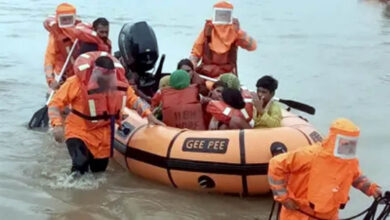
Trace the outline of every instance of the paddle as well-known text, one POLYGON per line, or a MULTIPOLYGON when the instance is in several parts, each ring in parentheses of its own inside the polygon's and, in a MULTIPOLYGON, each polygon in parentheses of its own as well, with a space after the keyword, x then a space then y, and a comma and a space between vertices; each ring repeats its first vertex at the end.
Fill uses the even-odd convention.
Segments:
MULTIPOLYGON (((273 99, 290 107, 301 111, 310 114, 314 115, 315 113, 315 108, 309 105, 299 102, 291 100, 282 99, 274 97, 273 99)), ((218 79, 213 78, 202 75, 199 75, 201 78, 214 82, 218 81, 218 79)))
POLYGON ((315 113, 315 108, 309 105, 295 101, 291 100, 282 99, 274 97, 273 99, 290 107, 307 113, 310 114, 314 115, 315 113))
MULTIPOLYGON (((44 107, 35 112, 28 124, 29 129, 40 128, 48 126, 49 119, 48 114, 48 105, 52 98, 55 92, 54 89, 50 94, 44 107)), ((70 60, 72 54, 77 44, 78 40, 79 39, 76 39, 72 46, 71 50, 69 52, 66 60, 59 75, 57 76, 55 80, 59 82, 65 72, 67 66, 70 60)))

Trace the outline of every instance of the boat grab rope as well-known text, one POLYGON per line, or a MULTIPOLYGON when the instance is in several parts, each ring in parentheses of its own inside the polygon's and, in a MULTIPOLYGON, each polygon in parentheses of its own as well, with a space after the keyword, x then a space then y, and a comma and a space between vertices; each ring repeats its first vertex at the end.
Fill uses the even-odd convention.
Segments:
MULTIPOLYGON (((390 191, 386 191, 383 196, 380 197, 374 200, 372 204, 366 209, 360 213, 348 218, 340 219, 338 220, 350 220, 355 219, 365 214, 366 214, 363 219, 364 220, 383 220, 388 219, 386 218, 390 216, 390 191), (384 205, 384 207, 382 211, 378 216, 379 217, 375 218, 378 206, 379 205, 384 205)), ((320 218, 315 216, 298 209, 299 212, 308 216, 313 219, 320 220, 328 220, 330 219, 320 218)), ((269 220, 273 219, 272 218, 275 206, 275 201, 272 206, 271 213, 270 212, 269 220)), ((279 219, 279 212, 278 210, 277 219, 279 219)))

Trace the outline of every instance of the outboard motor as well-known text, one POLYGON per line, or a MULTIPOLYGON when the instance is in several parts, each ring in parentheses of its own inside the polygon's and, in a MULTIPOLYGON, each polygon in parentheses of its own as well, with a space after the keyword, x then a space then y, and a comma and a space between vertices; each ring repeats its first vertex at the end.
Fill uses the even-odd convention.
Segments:
POLYGON ((141 75, 147 71, 153 69, 159 55, 157 40, 154 32, 152 28, 144 21, 133 24, 127 23, 122 28, 119 35, 119 48, 124 61, 128 66, 132 72, 136 72, 141 75))
POLYGON ((161 72, 164 59, 163 60, 164 54, 161 60, 158 68, 155 74, 148 72, 153 69, 158 59, 159 54, 157 40, 153 29, 144 21, 133 24, 127 23, 122 28, 119 35, 119 41, 118 43, 120 51, 120 55, 130 75, 136 82, 139 89, 148 96, 152 96, 158 88, 159 81, 162 76, 161 72))

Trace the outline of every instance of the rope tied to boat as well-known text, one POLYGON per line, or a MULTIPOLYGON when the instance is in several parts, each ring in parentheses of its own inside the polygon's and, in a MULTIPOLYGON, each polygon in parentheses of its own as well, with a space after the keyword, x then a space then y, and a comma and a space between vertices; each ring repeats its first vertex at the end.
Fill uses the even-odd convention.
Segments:
MULTIPOLYGON (((380 197, 374 200, 373 202, 368 208, 361 212, 355 215, 348 218, 340 219, 338 220, 350 220, 355 219, 362 216, 366 214, 363 219, 364 220, 383 220, 388 219, 386 218, 390 216, 390 191, 386 191, 383 196, 380 197), (377 213, 377 209, 379 205, 384 205, 384 207, 380 213, 379 214, 377 218, 375 218, 377 213)), ((297 209, 300 213, 304 214, 313 219, 320 220, 328 220, 330 219, 320 218, 305 212, 303 210, 297 209)), ((276 202, 274 200, 269 218, 269 220, 271 220, 273 216, 273 213, 275 208, 275 204, 276 202)), ((277 213, 277 219, 279 219, 279 216, 281 204, 279 202, 279 209, 277 213)))

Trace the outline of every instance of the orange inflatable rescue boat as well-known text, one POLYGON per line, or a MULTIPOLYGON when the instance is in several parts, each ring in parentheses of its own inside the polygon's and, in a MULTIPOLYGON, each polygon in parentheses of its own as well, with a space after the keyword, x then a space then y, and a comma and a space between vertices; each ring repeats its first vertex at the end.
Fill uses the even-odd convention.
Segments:
POLYGON ((272 156, 271 149, 285 149, 289 151, 310 144, 321 141, 322 137, 306 120, 290 112, 283 110, 282 127, 272 128, 240 130, 197 131, 158 126, 147 126, 147 121, 131 110, 126 108, 125 112, 128 116, 122 123, 121 129, 117 129, 115 134, 114 157, 121 165, 127 168, 130 172, 147 179, 182 189, 228 194, 251 195, 263 194, 269 192, 269 187, 267 179, 268 162, 272 156))

